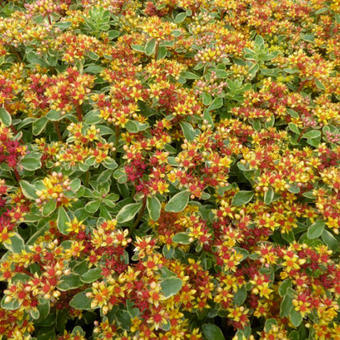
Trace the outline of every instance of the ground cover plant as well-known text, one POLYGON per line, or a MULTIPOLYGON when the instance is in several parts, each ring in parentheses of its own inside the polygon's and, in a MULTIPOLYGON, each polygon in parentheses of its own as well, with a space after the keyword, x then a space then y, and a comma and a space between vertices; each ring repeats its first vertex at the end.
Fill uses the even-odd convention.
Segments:
POLYGON ((340 299, 340 240, 339 101, 340 1, 310 0, 167 0, 143 1, 121 0, 13 0, 0 2, 0 278, 1 284, 0 339, 160 339, 164 340, 279 339, 340 339, 339 307, 340 299))

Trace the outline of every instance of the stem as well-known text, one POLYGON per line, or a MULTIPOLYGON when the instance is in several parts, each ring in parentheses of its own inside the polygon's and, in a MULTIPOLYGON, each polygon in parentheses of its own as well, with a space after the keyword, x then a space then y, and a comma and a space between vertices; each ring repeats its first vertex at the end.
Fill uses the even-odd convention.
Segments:
POLYGON ((113 154, 113 159, 117 158, 116 157, 118 147, 120 132, 120 128, 117 124, 115 127, 115 150, 113 154))
POLYGON ((134 232, 140 221, 144 213, 146 206, 147 200, 147 196, 145 195, 143 199, 142 207, 141 208, 138 214, 134 224, 133 225, 131 229, 131 235, 134 232))
POLYGON ((85 185, 87 186, 89 182, 90 175, 89 171, 86 172, 85 181, 85 185))
POLYGON ((306 83, 308 81, 305 80, 301 82, 297 91, 300 92, 306 83))
POLYGON ((14 174, 17 181, 18 182, 19 182, 21 178, 19 173, 18 172, 16 168, 14 168, 14 174))
POLYGON ((79 121, 82 121, 83 119, 83 113, 82 109, 80 105, 77 105, 76 108, 77 116, 79 121))
POLYGON ((301 132, 297 140, 297 142, 299 142, 305 132, 307 128, 304 128, 301 132))
POLYGON ((155 59, 157 60, 158 53, 159 49, 159 41, 156 42, 155 51, 155 59))
POLYGON ((54 122, 54 126, 57 134, 58 136, 59 141, 62 141, 63 139, 60 131, 58 122, 54 122))
POLYGON ((18 51, 14 48, 16 47, 10 46, 10 52, 14 54, 19 60, 20 61, 22 61, 22 58, 18 51))

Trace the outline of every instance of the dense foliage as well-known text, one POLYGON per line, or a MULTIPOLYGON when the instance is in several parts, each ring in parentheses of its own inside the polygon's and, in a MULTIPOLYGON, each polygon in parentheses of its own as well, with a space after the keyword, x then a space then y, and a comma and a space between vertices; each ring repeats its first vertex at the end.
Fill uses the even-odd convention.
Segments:
POLYGON ((340 238, 339 103, 340 5, 338 0, 166 0, 143 1, 123 0, 13 0, 0 2, 0 207, 1 279, 0 339, 160 339, 164 340, 279 339, 340 339, 339 307, 340 299, 340 238))

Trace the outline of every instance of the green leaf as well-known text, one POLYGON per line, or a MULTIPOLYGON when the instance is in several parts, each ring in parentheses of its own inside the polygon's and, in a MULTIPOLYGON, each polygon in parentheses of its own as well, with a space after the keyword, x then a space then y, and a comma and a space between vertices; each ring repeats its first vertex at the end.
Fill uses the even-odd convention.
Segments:
POLYGON ((133 120, 130 120, 126 123, 125 128, 131 133, 137 133, 143 131, 145 131, 148 127, 149 129, 149 124, 145 123, 141 123, 137 121, 133 120))
POLYGON ((183 232, 180 232, 173 236, 172 241, 181 244, 191 244, 190 237, 187 233, 183 232))
POLYGON ((214 324, 210 323, 206 323, 202 325, 202 331, 204 336, 206 340, 225 340, 224 336, 220 328, 214 324))
POLYGON ((269 187, 267 191, 265 192, 264 196, 264 200, 265 204, 269 205, 273 201, 275 192, 274 191, 272 187, 269 187))
POLYGON ((212 97, 209 93, 203 92, 201 96, 202 101, 205 106, 211 105, 210 104, 212 101, 212 97))
POLYGON ((63 31, 69 28, 72 24, 71 22, 58 22, 54 25, 58 28, 63 31))
POLYGON ((215 71, 216 75, 217 78, 221 79, 225 79, 227 78, 229 74, 224 70, 220 69, 216 69, 215 71))
POLYGON ((187 16, 186 12, 182 12, 178 14, 177 14, 174 20, 174 23, 179 24, 183 22, 187 16))
POLYGON ((112 208, 114 208, 116 204, 115 205, 114 201, 106 198, 102 201, 107 207, 112 208))
POLYGON ((32 127, 32 132, 34 136, 36 136, 40 134, 45 128, 48 121, 49 120, 45 117, 41 117, 33 122, 32 127))
POLYGON ((170 259, 174 257, 175 253, 175 249, 170 247, 169 246, 169 249, 167 245, 164 245, 162 249, 162 253, 165 258, 170 259))
POLYGON ((323 241, 328 247, 330 249, 334 251, 340 250, 340 246, 339 242, 333 235, 333 234, 326 230, 324 230, 321 236, 321 237, 323 241))
POLYGON ((2 244, 6 247, 6 248, 14 253, 21 253, 25 248, 25 243, 22 237, 17 233, 15 233, 11 238, 2 244))
POLYGON ((313 139, 317 138, 321 136, 321 134, 320 130, 311 130, 303 134, 302 138, 313 139))
POLYGON ((74 193, 78 192, 79 188, 80 190, 81 184, 81 180, 78 178, 76 178, 72 180, 70 184, 71 189, 74 193))
POLYGON ((84 336, 86 335, 86 332, 81 328, 83 327, 77 326, 75 327, 74 327, 72 331, 72 335, 79 336, 79 335, 84 336))
POLYGON ((312 34, 302 34, 301 32, 300 36, 302 40, 309 42, 314 42, 314 35, 312 34))
POLYGON ((97 280, 101 277, 102 277, 102 270, 99 268, 95 268, 88 270, 88 271, 81 275, 81 281, 85 283, 91 283, 97 280))
POLYGON ((29 63, 32 64, 37 64, 43 67, 44 67, 48 66, 42 58, 37 54, 33 52, 30 52, 26 54, 26 58, 29 63))
POLYGON ((81 275, 88 271, 89 270, 88 265, 86 260, 84 260, 84 261, 76 263, 72 269, 74 272, 80 275, 81 275))
POLYGON ((145 53, 149 56, 153 55, 155 51, 156 41, 156 39, 154 38, 147 42, 146 46, 145 47, 145 53))
POLYGON ((190 192, 186 190, 181 192, 180 192, 173 196, 166 205, 165 207, 165 211, 168 212, 175 212, 175 213, 183 211, 189 202, 190 192))
POLYGON ((283 317, 288 317, 292 308, 293 308, 292 300, 293 300, 291 296, 287 294, 286 294, 282 300, 280 306, 280 316, 283 317))
POLYGON ((313 190, 311 191, 305 192, 301 195, 309 199, 315 199, 315 196, 313 194, 313 190))
POLYGON ((158 60, 166 57, 167 55, 167 48, 164 46, 159 46, 158 50, 157 59, 158 60))
POLYGON ((190 123, 184 122, 180 122, 180 125, 182 129, 184 136, 186 139, 186 140, 190 142, 194 140, 196 136, 196 132, 195 130, 190 123))
POLYGON ((54 211, 55 211, 57 204, 56 199, 51 199, 53 200, 50 200, 46 203, 44 204, 43 211, 43 216, 48 216, 54 211))
POLYGON ((99 200, 94 200, 96 201, 91 201, 89 202, 85 205, 85 209, 88 213, 93 214, 98 210, 101 203, 101 201, 99 200))
POLYGON ((109 169, 113 170, 117 168, 118 166, 117 162, 113 159, 107 159, 103 162, 104 168, 105 166, 108 170, 109 169))
POLYGON ((95 52, 91 51, 87 51, 86 53, 86 57, 87 57, 92 60, 97 61, 99 58, 99 54, 98 56, 95 52))
POLYGON ((28 275, 23 273, 19 273, 15 274, 12 278, 13 283, 14 282, 19 282, 26 283, 32 278, 28 275))
POLYGON ((50 301, 45 299, 41 299, 40 297, 39 301, 39 305, 37 307, 39 311, 40 316, 40 320, 44 320, 48 315, 50 311, 50 301))
POLYGON ((86 122, 88 124, 96 124, 101 122, 102 120, 101 116, 100 118, 100 114, 99 110, 92 110, 88 112, 87 113, 84 117, 84 122, 86 122))
POLYGON ((290 184, 288 188, 288 191, 292 193, 296 194, 300 192, 300 187, 298 185, 294 184, 290 184))
MULTIPOLYGON (((299 69, 295 68, 284 68, 283 71, 289 74, 294 74, 299 73, 299 69)), ((291 116, 293 117, 292 114, 291 116)), ((299 117, 294 117, 297 118, 299 117)))
POLYGON ((221 108, 223 105, 223 98, 218 97, 214 99, 207 109, 208 112, 214 110, 221 108))
POLYGON ((161 275, 162 279, 172 278, 177 277, 175 273, 169 270, 167 267, 164 266, 160 268, 161 275))
POLYGON ((36 189, 33 185, 28 182, 24 180, 21 180, 19 183, 22 191, 25 197, 29 199, 34 200, 38 198, 37 194, 36 193, 36 189))
POLYGON ((245 286, 240 287, 242 288, 237 289, 239 290, 235 293, 233 300, 235 305, 237 306, 241 306, 244 302, 246 299, 247 295, 247 291, 245 286))
POLYGON ((295 110, 291 109, 287 109, 288 114, 293 118, 299 118, 299 115, 295 110))
POLYGON ((2 107, 1 109, 0 107, 0 121, 6 126, 10 126, 12 123, 12 118, 10 114, 8 113, 6 109, 2 107))
POLYGON ((321 81, 317 79, 315 79, 315 83, 318 89, 324 91, 325 89, 325 87, 321 81))
POLYGON ((213 126, 214 125, 214 121, 213 121, 212 117, 209 112, 208 109, 205 109, 203 113, 203 117, 205 121, 206 120, 208 123, 209 124, 213 126))
POLYGON ((182 280, 176 277, 177 278, 168 278, 162 281, 161 282, 161 291, 164 296, 166 299, 178 293, 182 287, 182 280))
POLYGON ((80 279, 80 276, 76 274, 69 274, 71 275, 63 276, 61 277, 61 281, 58 283, 57 288, 62 291, 66 291, 78 288, 82 286, 83 284, 80 279))
POLYGON ((131 48, 136 51, 139 52, 144 53, 145 51, 145 47, 141 45, 131 45, 131 48))
POLYGON ((21 160, 21 164, 25 170, 30 171, 34 171, 40 168, 41 168, 41 164, 40 157, 41 159, 41 154, 37 153, 28 154, 21 160))
POLYGON ((273 318, 269 318, 271 319, 267 319, 265 322, 265 324, 264 328, 265 332, 269 332, 271 330, 272 326, 277 326, 277 321, 273 318))
POLYGON ((84 72, 92 74, 98 74, 102 72, 105 68, 99 65, 93 64, 91 64, 87 66, 84 70, 84 72))
POLYGON ((300 131, 296 124, 292 123, 289 123, 288 126, 290 130, 296 134, 300 134, 300 131))
POLYGON ((2 298, 1 303, 1 308, 5 309, 6 310, 15 310, 19 308, 20 306, 20 304, 18 300, 17 299, 13 299, 9 302, 5 303, 5 301, 6 295, 2 298))
POLYGON ((129 221, 134 218, 142 206, 142 203, 140 202, 136 203, 133 203, 125 205, 119 212, 116 217, 119 224, 120 223, 124 223, 129 221))
POLYGON ((186 71, 187 72, 183 72, 181 75, 182 77, 186 79, 195 80, 200 79, 200 76, 192 72, 186 71))
POLYGON ((102 170, 96 181, 99 183, 103 183, 109 181, 109 180, 111 177, 113 173, 114 172, 110 169, 107 169, 103 171, 102 170))
POLYGON ((308 239, 313 239, 317 238, 321 236, 323 232, 325 227, 325 223, 323 221, 319 220, 318 220, 308 227, 307 234, 308 239))
POLYGON ((62 234, 67 235, 68 233, 67 228, 68 230, 68 226, 66 224, 66 223, 70 223, 71 221, 68 215, 65 210, 61 205, 58 209, 57 226, 58 229, 62 234))
POLYGON ((293 231, 291 231, 287 232, 281 233, 281 237, 289 243, 289 244, 295 241, 295 236, 293 231))
POLYGON ((307 143, 310 145, 314 147, 318 147, 320 143, 321 139, 320 136, 319 138, 309 139, 307 139, 307 143))
POLYGON ((257 35, 255 39, 255 46, 256 44, 259 48, 263 48, 264 46, 264 40, 262 36, 258 35, 257 35))
POLYGON ((289 314, 289 318, 292 324, 296 327, 297 327, 301 324, 303 319, 301 313, 297 312, 294 308, 292 308, 289 314))
POLYGON ((320 9, 316 11, 315 10, 315 15, 319 15, 329 11, 329 8, 328 7, 324 7, 320 9))
POLYGON ((258 73, 259 68, 259 64, 255 63, 253 64, 251 64, 253 65, 249 68, 248 73, 250 77, 250 79, 253 79, 256 75, 257 71, 258 73))
POLYGON ((109 38, 112 40, 118 37, 119 37, 120 33, 118 30, 110 30, 108 33, 109 38))
POLYGON ((251 191, 240 191, 236 193, 232 200, 232 205, 235 206, 240 206, 246 204, 251 201, 252 197, 253 199, 254 193, 251 191))
POLYGON ((275 123, 275 117, 274 115, 270 117, 270 119, 265 122, 265 127, 267 128, 274 127, 275 123))
POLYGON ((47 113, 46 117, 48 120, 53 121, 57 121, 61 120, 64 116, 62 115, 60 111, 52 110, 51 110, 47 113))
POLYGON ((279 287, 279 295, 282 297, 286 295, 287 291, 287 289, 292 287, 292 283, 290 279, 284 279, 286 280, 282 281, 279 287))
POLYGON ((115 193, 111 193, 106 196, 106 200, 110 200, 111 202, 115 202, 119 199, 119 195, 115 193))
POLYGON ((159 219, 161 210, 161 204, 156 196, 152 196, 147 198, 147 209, 149 213, 149 215, 153 221, 157 221, 159 219))
POLYGON ((116 317, 120 326, 121 327, 125 330, 130 330, 131 324, 131 319, 129 314, 127 310, 123 310, 121 309, 116 313, 116 317))
POLYGON ((83 291, 73 296, 73 297, 69 303, 70 306, 75 309, 82 310, 90 310, 91 308, 91 299, 86 296, 86 291, 83 291))

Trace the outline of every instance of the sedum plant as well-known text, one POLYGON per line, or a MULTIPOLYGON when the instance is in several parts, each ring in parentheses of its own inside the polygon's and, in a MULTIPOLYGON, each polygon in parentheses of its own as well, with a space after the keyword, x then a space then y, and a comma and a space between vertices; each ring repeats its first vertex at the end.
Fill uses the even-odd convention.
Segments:
POLYGON ((339 339, 340 268, 339 259, 340 240, 339 103, 339 2, 335 0, 271 0, 169 0, 149 1, 119 0, 7 0, 0 3, 0 276, 1 283, 0 339, 60 339, 141 339, 272 340, 339 339))

